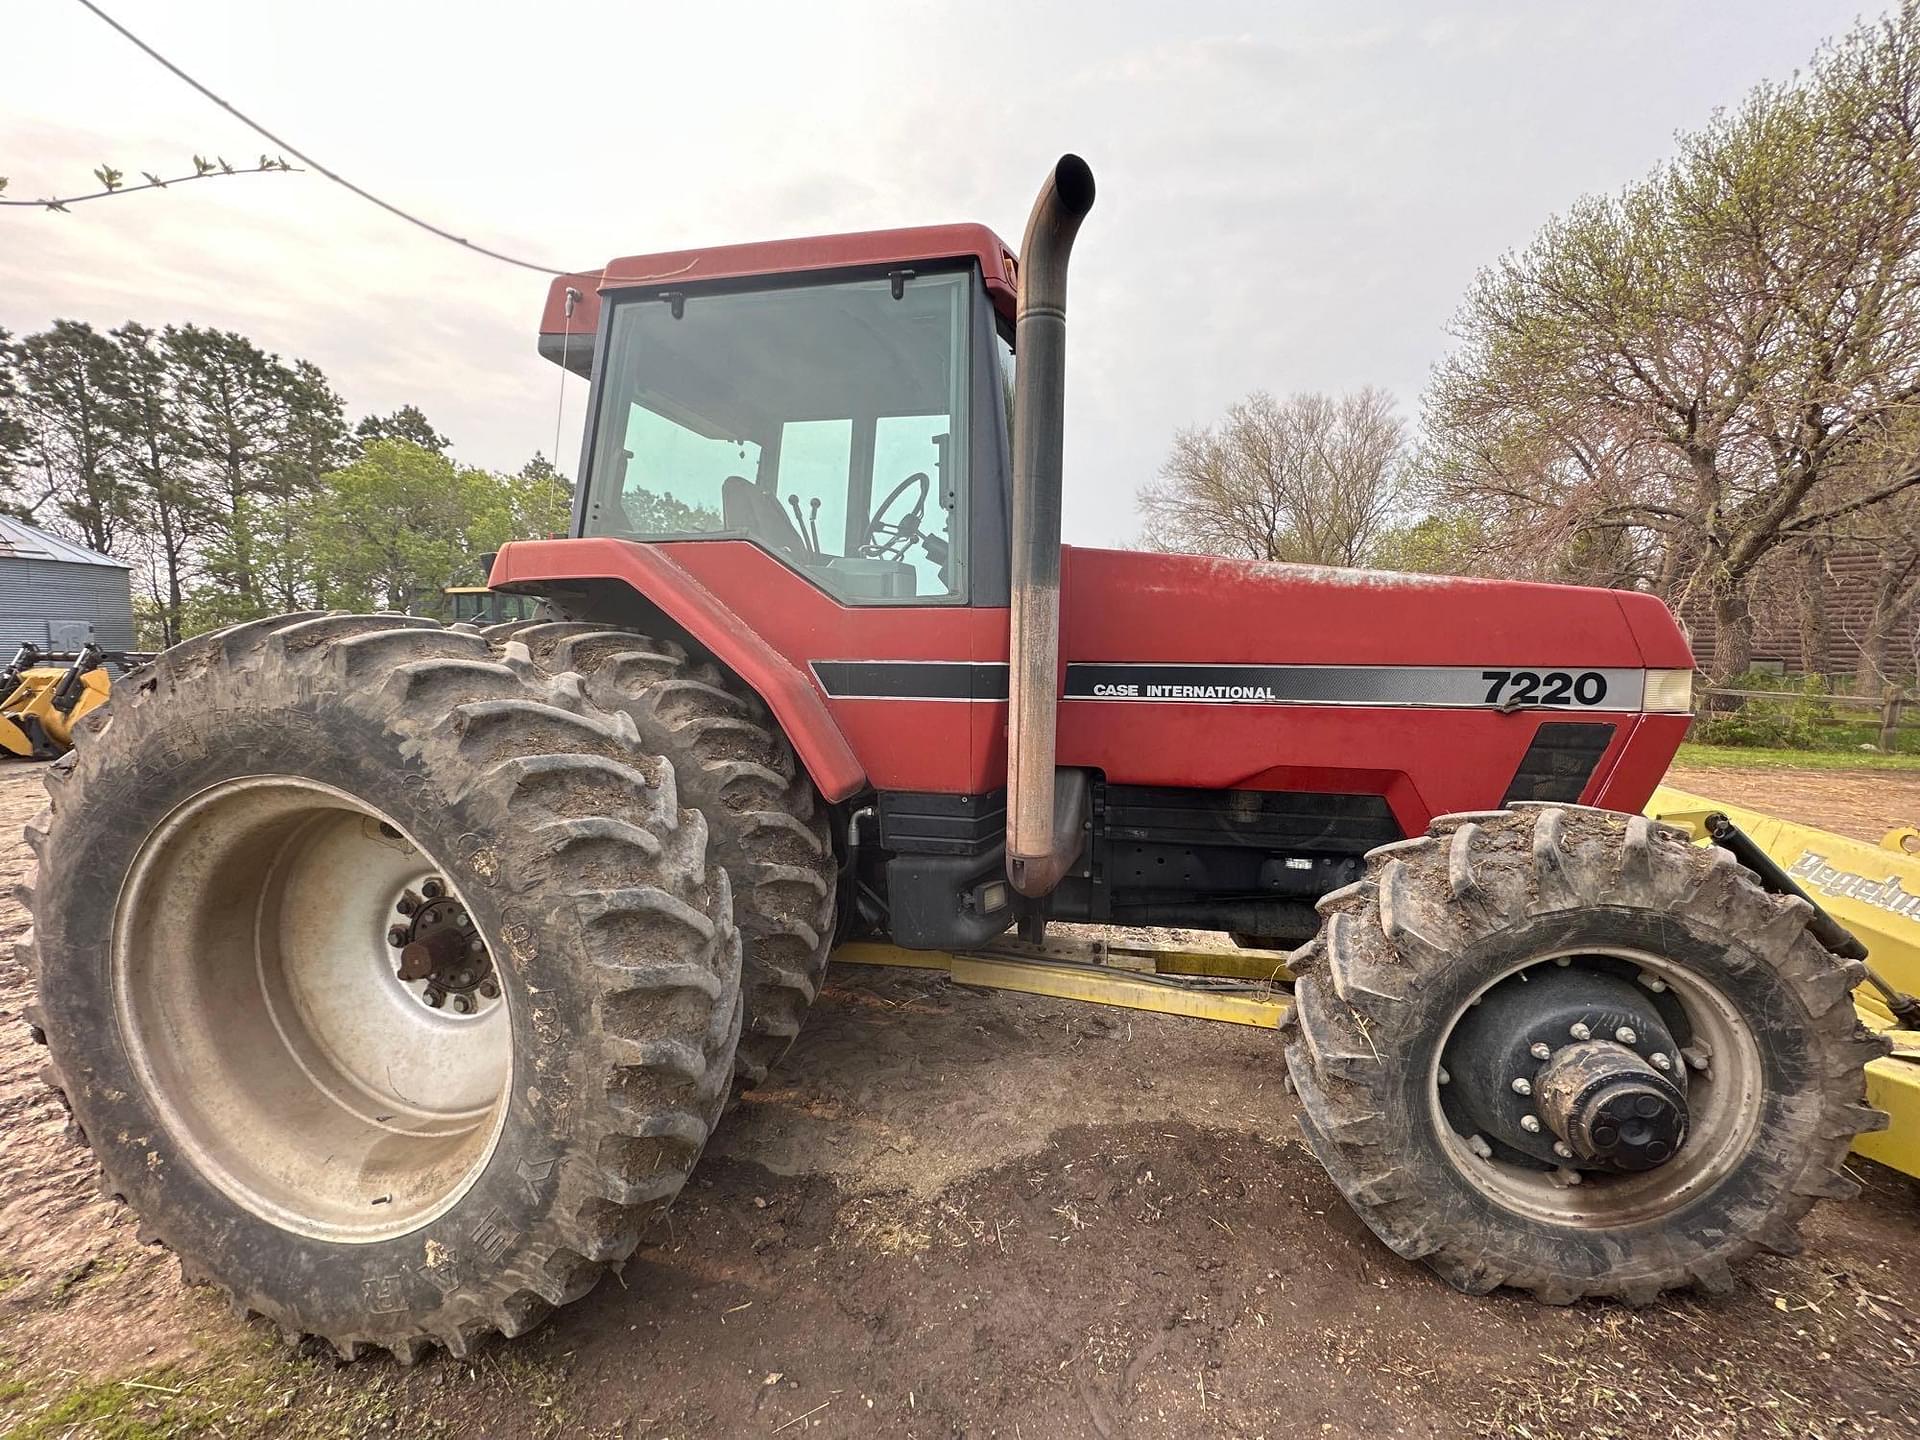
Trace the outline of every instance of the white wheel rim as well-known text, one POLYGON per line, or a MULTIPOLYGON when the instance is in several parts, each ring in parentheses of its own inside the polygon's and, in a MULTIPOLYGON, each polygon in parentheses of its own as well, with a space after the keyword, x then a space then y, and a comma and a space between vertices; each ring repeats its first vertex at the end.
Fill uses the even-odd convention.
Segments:
POLYGON ((452 1206, 485 1168, 504 1122, 512 1070, 511 1015, 503 997, 464 1015, 427 1007, 418 984, 400 980, 389 935, 397 897, 447 873, 384 813, 332 787, 288 775, 226 781, 192 797, 169 814, 141 846, 115 906, 111 961, 115 1009, 139 1079, 187 1161, 231 1200, 282 1229, 338 1243, 368 1243, 415 1230, 452 1206))

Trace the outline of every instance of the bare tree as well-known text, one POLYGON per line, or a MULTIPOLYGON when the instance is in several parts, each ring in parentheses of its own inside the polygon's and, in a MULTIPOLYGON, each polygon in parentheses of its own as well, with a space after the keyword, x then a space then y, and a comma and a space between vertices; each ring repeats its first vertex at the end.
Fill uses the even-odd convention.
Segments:
POLYGON ((1146 548, 1351 567, 1369 563, 1402 498, 1406 433, 1390 395, 1369 387, 1349 395, 1298 394, 1281 401, 1260 391, 1235 404, 1217 425, 1180 431, 1158 478, 1136 496, 1146 548))
MULTIPOLYGON (((1908 667, 1906 657, 1895 652, 1895 638, 1920 610, 1920 487, 1908 487, 1842 517, 1806 543, 1827 553, 1840 549, 1869 552, 1874 562, 1868 608, 1863 626, 1849 626, 1845 637, 1856 647, 1855 687, 1858 694, 1874 694, 1899 685, 1908 667)), ((1874 429, 1857 433, 1834 485, 1836 496, 1883 495, 1897 479, 1920 469, 1920 413, 1908 413, 1874 429)))

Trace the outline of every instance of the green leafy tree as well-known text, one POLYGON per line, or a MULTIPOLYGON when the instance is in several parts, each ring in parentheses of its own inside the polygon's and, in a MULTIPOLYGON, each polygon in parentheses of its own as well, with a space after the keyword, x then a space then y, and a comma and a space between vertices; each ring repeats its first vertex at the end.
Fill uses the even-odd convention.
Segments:
POLYGON ((307 555, 322 603, 353 608, 436 610, 444 587, 472 580, 480 554, 528 534, 528 528, 555 514, 554 481, 549 474, 503 476, 456 464, 444 455, 404 440, 377 440, 368 444, 360 457, 327 476, 325 486, 303 507, 302 530, 310 539, 307 555))
POLYGON ((220 511, 220 525, 204 550, 203 561, 210 577, 229 593, 236 619, 299 605, 304 595, 303 541, 298 528, 303 503, 344 452, 343 406, 320 371, 304 361, 290 366, 241 335, 189 326, 169 327, 161 341, 178 373, 186 427, 207 487, 220 511))
POLYGON ((508 507, 504 532, 498 535, 493 547, 511 540, 563 537, 569 533, 572 519, 573 486, 544 456, 536 453, 517 473, 500 478, 501 491, 508 507))
POLYGON ((1503 538, 1511 565, 1542 568, 1548 555, 1567 556, 1616 583, 1645 582, 1670 599, 1703 594, 1716 620, 1715 669, 1721 677, 1746 670, 1752 650, 1751 580, 1772 551, 1822 533, 1920 483, 1920 463, 1898 468, 1872 488, 1838 484, 1852 439, 1920 406, 1920 7, 1907 0, 1887 20, 1858 27, 1820 53, 1802 78, 1764 86, 1680 141, 1676 158, 1618 196, 1587 198, 1478 278, 1455 325, 1461 346, 1438 370, 1426 400, 1426 473, 1435 509, 1473 514, 1503 538))
POLYGON ((121 355, 118 380, 112 396, 111 421, 124 448, 129 504, 142 537, 148 595, 142 623, 155 644, 172 645, 181 639, 194 546, 210 524, 211 507, 195 462, 199 460, 183 409, 175 360, 153 330, 130 321, 109 334, 121 355))
POLYGON ((408 403, 387 416, 371 415, 364 418, 354 427, 353 438, 362 448, 375 440, 396 439, 412 443, 435 453, 445 454, 451 443, 448 437, 436 431, 422 411, 408 403))
POLYGON ((1441 575, 1471 575, 1484 571, 1489 539, 1476 517, 1464 514, 1430 516, 1388 527, 1377 539, 1370 558, 1375 569, 1441 575))
POLYGON ((25 459, 29 436, 22 410, 17 376, 18 360, 8 332, 0 328, 0 511, 15 509, 18 504, 13 490, 25 459))
POLYGON ((94 550, 112 555, 132 513, 123 471, 124 444, 114 421, 114 400, 122 381, 121 357, 114 343, 83 322, 59 320, 48 330, 32 335, 15 345, 13 386, 17 389, 17 424, 25 435, 24 484, 18 489, 17 507, 30 518, 50 510, 54 523, 94 550))

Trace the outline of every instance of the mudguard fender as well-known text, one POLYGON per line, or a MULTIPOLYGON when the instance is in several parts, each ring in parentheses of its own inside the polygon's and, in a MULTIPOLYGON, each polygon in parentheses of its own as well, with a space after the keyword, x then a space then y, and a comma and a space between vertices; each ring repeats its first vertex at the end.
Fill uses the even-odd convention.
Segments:
POLYGON ((605 537, 575 539, 513 542, 498 551, 488 580, 492 588, 538 592, 564 583, 609 582, 626 586, 651 604, 755 691, 770 710, 825 800, 838 803, 868 787, 865 772, 816 688, 799 668, 778 652, 705 585, 656 547, 605 537))

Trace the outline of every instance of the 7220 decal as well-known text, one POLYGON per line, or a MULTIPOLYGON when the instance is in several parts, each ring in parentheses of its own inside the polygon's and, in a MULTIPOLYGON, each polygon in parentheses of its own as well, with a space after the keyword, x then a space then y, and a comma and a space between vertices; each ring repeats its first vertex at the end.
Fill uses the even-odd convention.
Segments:
POLYGON ((1605 700, 1608 688, 1606 676, 1594 671, 1583 672, 1515 670, 1485 670, 1480 677, 1489 684, 1484 703, 1506 708, 1534 705, 1565 706, 1597 706, 1605 700))

